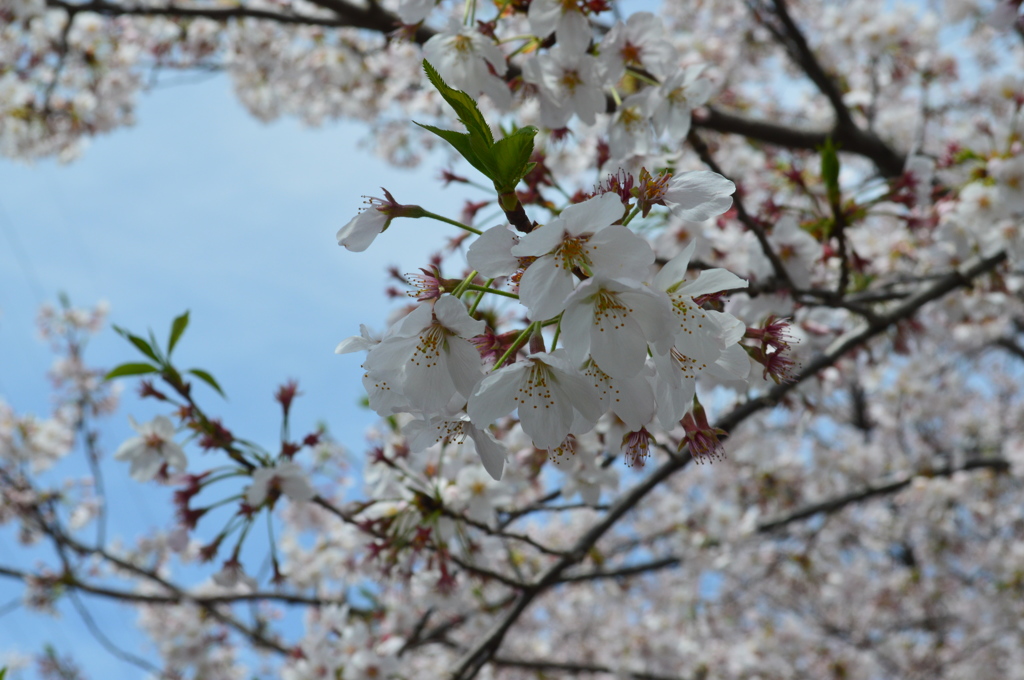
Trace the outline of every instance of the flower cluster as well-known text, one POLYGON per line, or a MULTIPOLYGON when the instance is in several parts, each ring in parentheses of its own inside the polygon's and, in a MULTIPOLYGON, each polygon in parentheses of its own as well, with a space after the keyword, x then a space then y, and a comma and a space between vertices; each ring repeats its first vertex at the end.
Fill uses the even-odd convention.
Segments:
MULTIPOLYGON (((471 438, 487 471, 500 479, 507 454, 490 428, 513 415, 535 447, 554 453, 609 418, 624 425, 627 438, 657 424, 663 432, 677 427, 693 402, 698 377, 706 374, 722 380, 745 380, 751 366, 740 344, 746 326, 729 313, 705 307, 701 300, 746 287, 746 281, 723 269, 708 269, 694 277, 687 273, 695 244, 658 268, 652 244, 628 226, 642 207, 616 191, 606 191, 567 206, 549 221, 520 236, 501 224, 484 232, 468 247, 467 260, 473 272, 450 292, 424 299, 375 341, 364 334, 341 342, 336 352, 367 351, 364 381, 371 406, 380 416, 413 415, 406 427, 412 446, 425 447, 443 439, 471 438), (484 319, 498 318, 479 306, 489 293, 503 293, 494 281, 517 281, 518 299, 528 324, 517 331, 506 350, 496 357, 483 339, 509 333, 484 319), (489 278, 488 286, 473 283, 477 273, 489 278)), ((730 208, 733 183, 712 172, 693 172, 671 177, 655 201, 690 219, 708 219, 730 208)))

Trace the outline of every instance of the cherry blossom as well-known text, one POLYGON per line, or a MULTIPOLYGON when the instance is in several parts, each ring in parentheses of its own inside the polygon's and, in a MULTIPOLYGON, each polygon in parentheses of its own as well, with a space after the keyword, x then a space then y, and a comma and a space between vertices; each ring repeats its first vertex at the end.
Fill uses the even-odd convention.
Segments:
POLYGON ((464 305, 456 298, 446 295, 431 303, 423 303, 407 316, 377 345, 370 350, 364 366, 372 380, 379 378, 388 382, 410 409, 430 413, 443 406, 457 394, 467 397, 480 379, 482 364, 476 349, 467 339, 482 333, 485 323, 470 318, 464 305))
POLYGON ((622 204, 615 194, 607 193, 567 207, 557 218, 523 237, 511 250, 512 256, 537 258, 524 272, 520 285, 520 300, 530 311, 531 319, 548 319, 562 312, 567 297, 573 290, 573 269, 578 268, 611 277, 642 277, 654 260, 653 252, 647 243, 622 226, 613 225, 623 217, 622 204))
POLYGON ((291 501, 307 502, 313 499, 316 493, 311 485, 303 468, 294 462, 288 461, 279 461, 272 467, 264 467, 256 469, 252 475, 252 482, 246 492, 246 502, 254 508, 258 508, 270 499, 275 499, 280 494, 287 496, 291 501))
POLYGON ((537 353, 513 365, 498 369, 482 380, 470 400, 468 410, 470 420, 479 427, 484 427, 517 410, 523 429, 538 448, 553 448, 561 444, 568 434, 580 434, 591 429, 601 416, 599 399, 595 391, 568 363, 561 350, 552 353, 537 353))
POLYGON ((562 318, 562 326, 570 357, 581 365, 590 355, 602 371, 611 377, 624 379, 637 375, 642 368, 648 355, 648 343, 658 351, 665 351, 672 342, 672 335, 669 329, 669 302, 666 296, 638 282, 594 277, 582 282, 567 299, 562 318))
POLYGON ((187 458, 183 449, 174 441, 175 429, 169 418, 160 414, 149 422, 140 424, 130 417, 132 427, 137 431, 139 435, 123 442, 114 454, 114 459, 130 462, 130 476, 137 481, 144 482, 152 480, 165 466, 180 471, 187 467, 187 458))

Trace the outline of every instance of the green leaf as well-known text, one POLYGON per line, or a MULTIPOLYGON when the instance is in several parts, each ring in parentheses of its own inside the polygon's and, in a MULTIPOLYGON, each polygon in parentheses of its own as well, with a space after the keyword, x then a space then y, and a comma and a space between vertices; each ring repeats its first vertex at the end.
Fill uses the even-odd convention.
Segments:
POLYGON ((530 160, 534 147, 534 138, 538 131, 537 127, 527 126, 497 142, 493 148, 493 161, 496 168, 496 173, 493 179, 495 187, 500 193, 514 191, 515 187, 531 167, 530 160))
POLYGON ((126 330, 117 326, 113 326, 114 330, 132 343, 138 350, 157 363, 163 363, 156 352, 147 341, 140 337, 132 334, 126 330))
POLYGON ((0 680, 4 680, 6 676, 7 672, 7 668, 5 666, 4 668, 0 668, 0 680))
POLYGON ((494 142, 490 128, 479 109, 475 101, 465 92, 454 89, 447 85, 428 61, 423 59, 423 67, 429 80, 445 100, 455 111, 460 121, 465 125, 471 136, 478 136, 485 147, 493 146, 494 142))
POLYGON ((168 356, 172 353, 179 339, 187 327, 189 322, 189 311, 186 312, 174 319, 172 323, 167 350, 168 356))
POLYGON ((421 127, 439 136, 450 144, 475 168, 488 177, 493 179, 495 173, 489 158, 489 152, 483 155, 479 154, 473 146, 470 134, 441 129, 434 126, 416 123, 421 127))
POLYGON ((147 363, 125 363, 116 367, 107 373, 103 380, 110 380, 114 378, 128 376, 142 375, 159 372, 160 368, 147 363))
POLYGON ((840 165, 836 147, 831 137, 828 137, 821 149, 821 167, 822 177, 825 184, 830 205, 838 207, 841 195, 839 183, 840 165))
POLYGON ((226 398, 226 396, 222 389, 211 374, 201 369, 189 369, 187 372, 195 376, 210 386, 223 397, 226 398))

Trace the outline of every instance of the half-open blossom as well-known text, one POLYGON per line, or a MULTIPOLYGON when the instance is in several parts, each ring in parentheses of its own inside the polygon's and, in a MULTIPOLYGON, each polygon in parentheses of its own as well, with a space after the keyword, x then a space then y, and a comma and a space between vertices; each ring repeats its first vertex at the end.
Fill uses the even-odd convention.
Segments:
POLYGON ((173 441, 175 431, 172 422, 166 416, 160 415, 147 423, 139 424, 129 416, 132 426, 140 435, 123 442, 114 455, 115 460, 130 460, 130 476, 137 481, 144 482, 152 480, 164 465, 177 470, 184 470, 187 465, 187 459, 183 449, 173 441))
POLYGON ((723 429, 710 426, 707 420, 706 413, 699 401, 694 397, 692 410, 685 415, 682 420, 684 431, 684 442, 689 445, 690 454, 697 463, 724 458, 724 449, 718 437, 727 436, 727 432, 723 429))
POLYGON ((679 218, 687 221, 700 222, 724 213, 732 206, 732 195, 735 191, 735 184, 723 176, 711 171, 693 171, 674 174, 663 196, 664 204, 679 218))
POLYGON ((564 303, 574 286, 574 269, 618 279, 643 279, 654 260, 654 254, 648 242, 621 225, 613 225, 623 217, 623 205, 615 193, 606 193, 568 207, 555 219, 521 238, 520 243, 510 250, 514 256, 533 256, 537 258, 525 271, 520 282, 520 300, 528 308, 531 320, 544 320, 555 316, 564 309, 564 303))
POLYGON ((365 197, 367 206, 361 210, 357 215, 338 231, 336 236, 338 243, 350 251, 359 252, 365 251, 377 236, 388 228, 392 219, 396 217, 410 217, 414 218, 423 216, 424 211, 420 206, 398 204, 393 197, 386 189, 382 189, 387 200, 374 197, 365 197))
POLYGON ((518 409, 519 418, 524 432, 530 437, 537 448, 548 449, 559 446, 569 433, 578 434, 592 428, 602 414, 598 397, 591 385, 576 372, 567 361, 561 349, 551 353, 535 353, 523 360, 493 372, 481 381, 467 406, 470 419, 477 427, 483 428, 518 409))

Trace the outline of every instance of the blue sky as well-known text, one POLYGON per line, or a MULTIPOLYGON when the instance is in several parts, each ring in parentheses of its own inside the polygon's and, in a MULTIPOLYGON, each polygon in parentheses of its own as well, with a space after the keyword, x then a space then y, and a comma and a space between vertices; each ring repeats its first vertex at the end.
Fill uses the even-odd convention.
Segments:
MULTIPOLYGON (((40 302, 54 302, 62 290, 80 307, 108 300, 113 323, 138 332, 152 327, 162 340, 173 317, 189 308, 192 322, 175 355, 182 365, 213 371, 228 395, 227 403, 205 390, 205 404, 240 436, 273 446, 280 424, 272 393, 285 378, 298 378, 303 395, 293 408, 293 428, 310 428, 323 419, 357 459, 362 452, 363 432, 374 415, 355 406, 362 393, 358 355, 334 356, 336 342, 357 332, 360 321, 381 329, 389 303, 383 295, 387 264, 412 272, 456 229, 425 220, 397 222, 364 253, 351 253, 338 246, 333 235, 362 206, 362 194, 379 195, 383 185, 399 200, 455 217, 468 193, 457 187, 442 190, 435 178, 444 160, 435 157, 415 172, 392 168, 357 145, 366 129, 351 123, 310 130, 289 119, 267 125, 254 120, 233 97, 228 79, 219 77, 201 84, 158 89, 140 99, 136 126, 95 140, 72 164, 0 162, 0 396, 18 412, 50 413, 51 399, 45 374, 53 357, 36 335, 34 320, 40 302)), ((142 672, 101 651, 68 607, 58 622, 20 610, 0 617, 0 652, 37 652, 46 641, 75 655, 93 678, 138 678, 142 672)), ((111 532, 128 540, 146 530, 171 526, 170 510, 152 489, 130 482, 122 465, 106 460, 112 509, 122 511, 111 532)), ((131 434, 126 414, 147 420, 154 412, 150 404, 140 404, 133 394, 135 381, 126 381, 121 411, 102 430, 108 457, 131 434)), ((138 357, 124 341, 108 330, 89 347, 87 358, 104 368, 138 357)), ((135 616, 100 607, 100 624, 123 646, 138 654, 141 640, 127 625, 135 616)), ((18 563, 19 548, 11 532, 0 531, 0 563, 18 563)), ((20 586, 0 579, 0 607, 20 595, 20 586)), ((74 459, 58 471, 84 475, 84 465, 74 459)))

